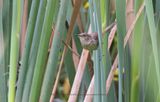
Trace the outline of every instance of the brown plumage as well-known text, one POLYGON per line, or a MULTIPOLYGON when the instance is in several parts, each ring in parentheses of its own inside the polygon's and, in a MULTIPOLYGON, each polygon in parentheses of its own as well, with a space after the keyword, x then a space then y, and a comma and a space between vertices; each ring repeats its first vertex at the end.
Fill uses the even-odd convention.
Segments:
POLYGON ((78 34, 82 47, 88 50, 96 50, 98 47, 98 33, 97 32, 91 33, 90 34, 86 33, 84 33, 78 34))

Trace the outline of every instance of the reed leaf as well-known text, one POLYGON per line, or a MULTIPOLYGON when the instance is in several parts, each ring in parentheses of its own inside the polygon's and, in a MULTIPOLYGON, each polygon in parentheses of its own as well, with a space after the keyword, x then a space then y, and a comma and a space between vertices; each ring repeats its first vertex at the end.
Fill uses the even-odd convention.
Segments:
POLYGON ((7 79, 6 74, 5 59, 5 58, 4 54, 5 56, 5 46, 3 34, 3 30, 2 15, 2 10, 3 6, 4 5, 0 4, 0 50, 1 48, 0 53, 0 102, 7 102, 7 83, 6 85, 7 80, 6 77, 7 79))
POLYGON ((124 60, 124 50, 123 45, 124 41, 124 37, 126 33, 126 18, 125 14, 126 10, 125 7, 126 9, 126 2, 127 1, 123 0, 122 1, 116 0, 116 13, 117 25, 117 29, 118 37, 117 35, 118 39, 118 57, 119 65, 118 63, 119 73, 119 77, 118 81, 119 79, 118 84, 119 82, 118 87, 119 87, 118 90, 118 96, 119 94, 118 98, 118 102, 123 102, 123 96, 122 98, 123 94, 122 96, 123 86, 123 76, 124 60), (119 9, 120 8, 122 9, 119 9))
POLYGON ((57 0, 49 0, 48 2, 47 0, 47 5, 45 14, 44 21, 41 34, 40 43, 38 49, 37 58, 35 66, 33 78, 32 82, 30 95, 29 100, 29 102, 38 102, 39 100, 41 88, 43 80, 42 80, 44 75, 45 67, 47 59, 48 50, 49 46, 49 44, 50 38, 49 40, 52 30, 52 25, 54 16, 56 16, 56 10, 55 12, 58 3, 60 2, 57 0))
POLYGON ((10 102, 14 102, 15 100, 15 90, 16 92, 15 88, 16 84, 17 68, 19 53, 19 37, 20 33, 21 21, 21 5, 22 7, 21 2, 23 1, 19 0, 13 0, 13 13, 12 24, 11 39, 11 43, 10 58, 10 64, 9 68, 10 66, 9 75, 9 85, 8 100, 10 102))
MULTIPOLYGON (((32 40, 33 39, 30 50, 29 58, 28 62, 28 66, 27 73, 25 77, 27 78, 25 78, 25 82, 26 84, 22 87, 24 87, 22 96, 21 96, 22 99, 18 101, 20 102, 20 101, 24 102, 28 102, 29 98, 30 89, 31 87, 32 81, 34 70, 35 65, 36 61, 37 54, 39 42, 40 42, 40 38, 42 29, 45 12, 46 4, 47 0, 44 0, 40 2, 40 6, 39 7, 36 21, 35 26, 34 33, 33 31, 33 36, 32 40)), ((18 89, 17 91, 17 99, 21 97, 19 95, 18 97, 18 89)))
MULTIPOLYGON (((156 33, 157 35, 156 31, 158 31, 156 29, 154 15, 153 8, 153 4, 151 0, 145 0, 146 10, 148 21, 150 32, 151 39, 153 52, 154 59, 155 63, 155 67, 156 73, 155 73, 157 77, 157 83, 158 81, 157 85, 158 84, 159 87, 160 86, 160 79, 159 81, 158 79, 160 76, 160 68, 159 61, 158 50, 157 37, 156 33)), ((158 97, 160 97, 160 91, 160 87, 158 89, 158 91, 157 100, 156 99, 157 102, 160 101, 160 98, 159 99, 158 97)))
MULTIPOLYGON (((23 93, 24 86, 25 82, 26 74, 28 67, 28 62, 30 50, 31 45, 32 41, 32 39, 34 31, 35 23, 37 15, 37 13, 39 5, 39 0, 34 0, 32 4, 32 8, 30 14, 30 16, 28 22, 26 33, 25 45, 23 54, 22 55, 21 64, 18 77, 19 78, 17 84, 18 90, 17 88, 16 97, 16 101, 21 102, 22 97, 23 93)), ((14 0, 13 4, 15 2, 14 0)))
POLYGON ((63 41, 66 35, 64 34, 66 34, 64 28, 65 30, 65 22, 67 7, 68 3, 67 5, 67 0, 61 0, 59 13, 54 34, 54 38, 53 38, 51 50, 48 61, 45 74, 43 83, 42 87, 40 100, 46 102, 44 101, 49 101, 52 91, 54 81, 57 68, 59 64, 60 58, 62 53, 62 49, 64 45, 63 46, 62 39, 63 41))

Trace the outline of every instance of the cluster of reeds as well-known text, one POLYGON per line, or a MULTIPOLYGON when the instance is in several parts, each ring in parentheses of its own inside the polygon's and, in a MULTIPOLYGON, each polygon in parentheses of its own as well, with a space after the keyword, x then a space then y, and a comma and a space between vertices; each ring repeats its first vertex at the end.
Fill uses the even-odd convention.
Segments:
POLYGON ((61 71, 65 71, 65 76, 69 81, 69 86, 66 87, 71 91, 64 94, 63 100, 70 102, 132 102, 160 102, 160 41, 160 0, 0 0, 0 102, 54 102, 57 94, 57 89, 59 85, 60 76, 64 75, 61 71), (80 41, 76 34, 85 32, 89 33, 98 32, 98 37, 99 45, 97 50, 91 51, 82 48, 80 41))

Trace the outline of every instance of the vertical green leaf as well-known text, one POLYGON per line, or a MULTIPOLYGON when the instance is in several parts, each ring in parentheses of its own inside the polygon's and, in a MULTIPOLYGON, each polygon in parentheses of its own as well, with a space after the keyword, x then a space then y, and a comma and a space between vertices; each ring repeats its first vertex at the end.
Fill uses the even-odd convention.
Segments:
POLYGON ((2 78, 2 81, 0 81, 1 82, 0 84, 5 86, 1 87, 2 88, 3 88, 0 93, 2 93, 2 99, 1 97, 2 102, 6 102, 8 101, 7 98, 8 92, 7 94, 8 90, 7 83, 8 83, 9 71, 9 67, 10 51, 10 42, 11 28, 12 12, 12 1, 10 0, 3 0, 3 4, 2 1, 0 5, 0 10, 2 10, 1 13, 2 18, 1 21, 2 26, 1 26, 2 28, 0 33, 2 34, 1 37, 2 38, 1 41, 2 47, 1 45, 2 49, 1 47, 2 50, 0 50, 4 53, 1 53, 2 55, 0 59, 2 60, 0 61, 4 61, 3 64, 4 62, 4 67, 2 63, 1 62, 2 66, 0 68, 2 68, 1 73, 3 73, 1 78, 2 78))
POLYGON ((32 82, 32 81, 34 70, 35 65, 36 61, 37 54, 39 42, 40 42, 40 38, 42 29, 43 23, 46 7, 47 0, 42 0, 40 3, 40 5, 38 11, 36 22, 34 31, 33 35, 33 39, 30 51, 28 63, 28 67, 26 76, 25 83, 23 87, 24 87, 23 91, 23 95, 22 96, 18 96, 22 93, 18 93, 18 89, 17 92, 17 101, 19 102, 23 101, 21 102, 28 102, 29 98, 30 90, 32 82), (20 99, 21 97, 22 99, 22 100, 20 99))
POLYGON ((36 20, 38 8, 39 6, 39 0, 34 0, 32 4, 32 6, 29 19, 27 27, 26 35, 25 44, 24 50, 21 61, 20 71, 18 77, 19 78, 17 84, 18 89, 17 87, 16 97, 16 101, 21 102, 22 97, 23 93, 24 86, 25 82, 26 74, 28 67, 28 62, 30 50, 31 45, 32 41, 33 34, 36 20))
MULTIPOLYGON (((151 0, 145 0, 146 10, 148 20, 150 32, 151 39, 153 52, 155 63, 156 74, 157 78, 158 86, 160 86, 160 81, 158 78, 160 77, 160 67, 159 63, 158 50, 157 37, 156 33, 156 29, 154 17, 153 6, 153 4, 151 0)), ((160 95, 160 87, 158 89, 158 93, 156 102, 160 101, 160 97, 159 99, 160 95)))
MULTIPOLYGON (((3 34, 5 47, 4 45, 5 52, 4 50, 5 62, 5 73, 6 73, 5 75, 6 79, 8 79, 9 75, 9 68, 10 54, 10 49, 11 35, 11 30, 12 16, 12 0, 3 0, 3 8, 2 15, 3 19, 2 17, 3 21, 2 19, 3 29, 3 34)), ((6 86, 7 84, 7 80, 6 81, 6 86)), ((7 89, 8 91, 8 88, 7 89)))
MULTIPOLYGON (((97 55, 98 58, 97 61, 99 64, 100 75, 100 79, 99 79, 101 84, 100 85, 100 91, 101 89, 100 93, 101 99, 102 102, 106 102, 106 90, 104 90, 106 87, 106 82, 105 67, 104 69, 105 62, 103 60, 103 55, 104 57, 103 52, 103 45, 104 43, 102 39, 102 30, 101 17, 100 6, 100 2, 99 0, 95 0, 94 4, 92 5, 94 5, 95 15, 95 26, 96 30, 98 33, 99 49, 98 47, 97 53, 98 57, 97 55)), ((104 14, 106 15, 105 12, 104 14)), ((97 66, 96 68, 98 68, 97 66)))
POLYGON ((106 20, 107 13, 106 10, 107 12, 109 0, 101 0, 100 2, 101 16, 102 29, 104 29, 106 26, 107 21, 106 20))
POLYGON ((19 0, 13 0, 13 12, 12 16, 13 16, 12 20, 12 24, 11 39, 11 44, 10 59, 10 64, 9 79, 9 88, 8 101, 10 102, 14 102, 15 100, 15 89, 16 83, 17 69, 19 50, 19 36, 20 32, 21 20, 21 2, 23 1, 19 0))
POLYGON ((98 32, 99 47, 98 47, 97 51, 93 52, 94 59, 94 63, 95 85, 95 89, 94 94, 97 94, 94 97, 94 101, 96 102, 103 101, 101 102, 106 102, 106 90, 104 90, 106 85, 105 86, 106 82, 105 84, 106 78, 105 71, 104 67, 105 61, 103 61, 103 57, 105 52, 103 52, 102 47, 103 47, 102 34, 102 29, 101 25, 102 27, 101 20, 100 1, 96 0, 92 1, 94 2, 90 1, 90 16, 92 28, 93 33, 94 31, 98 32))
POLYGON ((44 102, 48 102, 50 98, 52 91, 53 86, 55 77, 56 76, 57 68, 59 63, 59 59, 61 56, 62 47, 64 46, 62 42, 62 40, 64 40, 66 32, 65 29, 66 14, 67 12, 68 0, 62 0, 59 2, 61 2, 60 4, 60 8, 57 21, 55 30, 53 39, 52 44, 52 45, 48 61, 45 74, 44 77, 44 79, 42 87, 40 101, 44 102))
POLYGON ((44 74, 45 70, 45 66, 47 59, 48 49, 49 45, 50 37, 52 31, 52 27, 53 19, 56 14, 56 7, 58 6, 56 6, 59 2, 59 0, 50 0, 46 2, 48 3, 47 4, 46 11, 44 21, 42 29, 40 42, 37 55, 37 58, 35 66, 33 78, 32 83, 30 95, 29 100, 29 102, 38 102, 39 100, 40 93, 44 74))
POLYGON ((0 50, 1 48, 0 53, 0 102, 7 102, 7 86, 6 81, 7 83, 6 74, 5 59, 5 46, 3 34, 3 29, 2 16, 2 12, 3 4, 0 4, 0 50))
MULTIPOLYGON (((100 87, 101 85, 101 81, 99 80, 101 76, 100 75, 100 71, 98 59, 98 52, 97 51, 93 51, 93 55, 94 67, 94 76, 95 74, 94 87, 95 87, 94 90, 94 94, 95 94, 93 98, 93 101, 96 102, 101 102, 101 95, 100 97, 101 91, 100 87)), ((89 0, 89 6, 90 20, 91 24, 92 32, 95 32, 96 31, 95 26, 95 15, 93 15, 94 13, 94 8, 93 3, 96 3, 91 0, 89 0)))
POLYGON ((126 11, 126 0, 123 0, 119 1, 121 0, 116 0, 116 13, 117 25, 118 41, 118 57, 119 55, 118 59, 119 63, 118 69, 119 67, 119 77, 118 81, 119 79, 118 83, 119 81, 118 96, 119 94, 118 98, 118 102, 123 102, 122 92, 123 90, 123 76, 124 60, 124 50, 123 46, 124 42, 124 37, 126 33, 126 15, 125 17, 126 13, 125 15, 126 11))
MULTIPOLYGON (((138 102, 139 100, 139 94, 140 96, 139 91, 140 93, 139 88, 139 82, 140 72, 139 74, 140 70, 140 58, 142 43, 142 35, 144 32, 143 33, 144 19, 144 14, 143 11, 136 23, 135 26, 133 34, 132 46, 131 59, 132 60, 131 65, 131 84, 130 101, 132 102, 136 102, 134 101, 138 102)), ((137 13, 139 9, 143 2, 143 0, 136 0, 135 3, 135 12, 137 13)))

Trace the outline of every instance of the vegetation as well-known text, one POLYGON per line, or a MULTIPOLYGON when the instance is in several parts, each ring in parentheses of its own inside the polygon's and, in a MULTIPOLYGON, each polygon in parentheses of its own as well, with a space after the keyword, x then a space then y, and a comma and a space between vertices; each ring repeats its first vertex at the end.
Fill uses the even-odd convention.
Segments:
POLYGON ((160 0, 0 0, 0 102, 61 102, 65 101, 72 102, 152 102, 160 102, 160 41, 160 0), (98 40, 99 44, 97 49, 92 51, 83 48, 77 34, 84 33, 91 34, 95 32, 98 33, 98 40))

